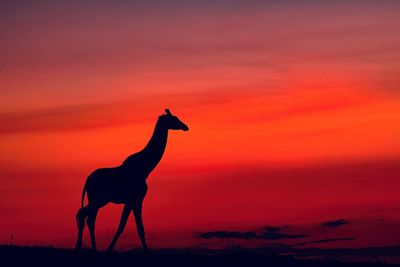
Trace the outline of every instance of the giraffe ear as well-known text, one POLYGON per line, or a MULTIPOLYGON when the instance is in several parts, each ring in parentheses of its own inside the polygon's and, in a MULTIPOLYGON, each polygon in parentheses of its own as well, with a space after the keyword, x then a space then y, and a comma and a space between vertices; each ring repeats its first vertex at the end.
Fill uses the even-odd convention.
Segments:
POLYGON ((165 109, 166 116, 167 115, 172 115, 169 109, 165 109))

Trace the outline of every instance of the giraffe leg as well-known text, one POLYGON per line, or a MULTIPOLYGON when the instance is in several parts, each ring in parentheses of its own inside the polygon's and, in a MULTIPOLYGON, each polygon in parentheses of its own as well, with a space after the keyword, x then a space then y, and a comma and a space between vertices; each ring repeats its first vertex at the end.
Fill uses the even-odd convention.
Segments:
POLYGON ((92 246, 93 250, 96 251, 97 249, 95 237, 95 223, 98 211, 98 208, 92 208, 89 212, 88 216, 87 221, 86 220, 89 229, 92 246))
POLYGON ((88 215, 88 211, 87 207, 82 207, 84 208, 79 209, 76 216, 77 223, 78 229, 78 235, 75 249, 79 251, 82 247, 82 242, 83 232, 85 225, 85 220, 88 215))
POLYGON ((139 235, 143 249, 146 253, 148 250, 148 249, 145 238, 145 232, 142 217, 142 203, 141 203, 135 207, 133 211, 134 216, 135 218, 138 235, 139 235))
POLYGON ((107 250, 108 251, 112 251, 118 239, 124 230, 129 216, 131 210, 132 210, 130 206, 126 205, 125 205, 123 209, 119 225, 117 230, 107 250))

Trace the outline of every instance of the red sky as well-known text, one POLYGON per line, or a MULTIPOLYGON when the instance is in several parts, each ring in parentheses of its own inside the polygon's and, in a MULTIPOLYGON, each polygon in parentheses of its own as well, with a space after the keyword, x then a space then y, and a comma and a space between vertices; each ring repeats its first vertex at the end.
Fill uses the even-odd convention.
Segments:
MULTIPOLYGON (((145 4, 94 2, 75 3, 69 1, 30 3, 2 1, 0 11, 1 33, 0 87, 0 242, 8 243, 12 234, 15 242, 72 245, 76 233, 74 215, 80 204, 80 195, 86 176, 96 168, 119 165, 126 156, 142 149, 150 137, 157 117, 166 106, 191 128, 190 132, 171 132, 165 157, 149 179, 150 188, 145 204, 145 224, 154 244, 158 232, 165 234, 172 229, 186 231, 219 230, 283 224, 300 225, 344 218, 359 221, 387 220, 394 224, 400 223, 400 164, 400 74, 400 4, 396 1, 338 1, 330 3, 317 1, 289 1, 278 3, 247 1, 195 1, 179 2, 149 1, 145 4)), ((98 217, 98 233, 112 232, 118 223, 120 206, 105 208, 98 217)), ((356 237, 355 245, 392 244, 400 242, 390 231, 381 231, 373 240, 356 237)), ((168 246, 174 242, 167 238, 160 245, 168 246)))

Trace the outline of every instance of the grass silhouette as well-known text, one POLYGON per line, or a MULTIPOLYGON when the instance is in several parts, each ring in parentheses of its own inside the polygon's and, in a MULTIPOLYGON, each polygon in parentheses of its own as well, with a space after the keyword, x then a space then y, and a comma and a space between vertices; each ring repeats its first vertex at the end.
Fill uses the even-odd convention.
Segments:
POLYGON ((219 251, 205 250, 179 250, 165 249, 155 250, 149 253, 144 253, 140 249, 123 252, 95 252, 91 250, 86 250, 76 251, 69 249, 64 249, 49 247, 0 246, 0 256, 2 263, 8 263, 1 266, 127 266, 129 265, 136 266, 212 266, 289 266, 294 267, 299 266, 303 267, 307 266, 316 267, 327 266, 332 267, 369 266, 373 267, 384 266, 400 266, 400 265, 387 264, 380 262, 362 262, 356 263, 333 261, 323 261, 315 259, 297 259, 293 256, 282 256, 275 254, 264 254, 249 250, 223 250, 219 251))

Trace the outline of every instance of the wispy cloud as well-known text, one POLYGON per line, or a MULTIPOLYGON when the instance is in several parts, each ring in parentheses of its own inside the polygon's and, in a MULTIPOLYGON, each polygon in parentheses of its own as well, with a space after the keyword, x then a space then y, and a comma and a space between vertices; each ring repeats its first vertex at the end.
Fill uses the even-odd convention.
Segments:
POLYGON ((117 103, 102 104, 71 106, 65 106, 40 110, 20 112, 15 112, 8 114, 0 114, 0 134, 5 134, 25 132, 62 131, 74 129, 87 129, 99 127, 108 127, 126 123, 140 122, 147 118, 146 115, 138 116, 135 119, 135 116, 118 116, 118 114, 128 113, 135 114, 135 110, 134 106, 129 107, 125 104, 117 103))

